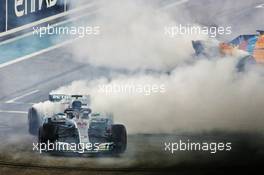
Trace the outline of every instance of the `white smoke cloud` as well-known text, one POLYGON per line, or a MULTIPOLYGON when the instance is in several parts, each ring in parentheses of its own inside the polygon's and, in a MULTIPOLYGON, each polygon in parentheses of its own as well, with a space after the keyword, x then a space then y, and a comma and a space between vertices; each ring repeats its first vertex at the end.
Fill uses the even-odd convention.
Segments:
POLYGON ((60 103, 56 103, 48 101, 43 102, 37 103, 32 106, 36 109, 37 109, 38 113, 45 116, 51 116, 57 113, 62 112, 63 112, 66 107, 66 105, 60 103))
MULTIPOLYGON (((90 82, 84 80, 75 82, 68 86, 62 87, 53 92, 71 94, 90 94, 92 98, 92 110, 114 112, 115 120, 126 125, 129 133, 150 133, 184 131, 201 131, 217 129, 235 131, 263 131, 264 120, 263 122, 264 110, 263 106, 264 96, 263 90, 264 86, 263 69, 255 66, 242 74, 236 71, 237 58, 217 58, 210 60, 199 60, 188 65, 181 64, 193 60, 191 40, 201 39, 205 36, 192 36, 188 35, 171 38, 164 36, 164 26, 177 24, 178 20, 183 21, 181 14, 173 13, 173 19, 170 13, 157 9, 153 6, 133 1, 114 0, 107 4, 107 8, 100 8, 95 24, 101 25, 101 35, 87 38, 69 48, 77 61, 110 68, 123 68, 131 70, 143 69, 161 70, 165 71, 172 70, 170 75, 164 74, 149 74, 139 73, 135 75, 123 75, 111 77, 111 82, 107 79, 101 79, 90 82), (166 92, 152 94, 147 96, 140 94, 118 93, 103 93, 98 89, 100 85, 121 85, 130 84, 164 84, 166 92)), ((185 13, 184 20, 191 20, 185 13)))
POLYGON ((214 130, 215 129, 235 131, 250 131, 263 130, 264 123, 263 120, 264 110, 261 105, 264 99, 263 84, 264 78, 258 73, 254 71, 250 71, 245 73, 237 73, 235 67, 236 59, 227 58, 216 61, 202 60, 191 66, 187 66, 175 69, 171 75, 144 75, 122 76, 114 78, 112 81, 102 80, 94 82, 88 82, 82 81, 74 82, 70 85, 59 89, 54 92, 59 93, 68 93, 72 94, 80 92, 86 94, 91 94, 92 98, 92 108, 98 111, 114 112, 116 121, 126 125, 130 133, 148 133, 182 131, 214 130), (140 94, 120 93, 122 94, 110 93, 105 93, 99 90, 98 85, 131 84, 165 84, 165 93, 154 93, 148 96, 140 94))
MULTIPOLYGON (((100 35, 93 36, 89 36, 85 39, 75 44, 70 48, 76 60, 86 63, 90 63, 99 66, 105 66, 115 68, 124 68, 132 70, 139 69, 154 69, 158 70, 171 69, 180 64, 189 60, 192 53, 191 40, 203 39, 207 36, 199 35, 181 35, 171 38, 165 34, 165 26, 173 26, 178 24, 170 14, 154 6, 149 2, 139 1, 115 0, 110 3, 105 1, 100 1, 95 21, 87 23, 87 25, 91 25, 91 24, 100 26, 100 35)), ((181 12, 179 13, 178 19, 182 19, 181 12)), ((187 18, 185 15, 185 20, 188 21, 187 18)))

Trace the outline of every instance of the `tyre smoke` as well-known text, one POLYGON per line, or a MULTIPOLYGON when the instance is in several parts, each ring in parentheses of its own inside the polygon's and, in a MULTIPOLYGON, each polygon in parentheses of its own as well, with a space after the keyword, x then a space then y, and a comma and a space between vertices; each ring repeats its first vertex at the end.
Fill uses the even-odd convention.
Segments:
MULTIPOLYGON (((74 82, 68 86, 62 87, 54 91, 55 93, 78 94, 90 94, 92 98, 92 109, 98 111, 106 111, 114 113, 115 119, 118 123, 123 123, 127 126, 129 133, 165 133, 179 131, 204 131, 219 130, 242 131, 263 131, 263 122, 264 110, 263 106, 264 96, 264 83, 263 70, 257 66, 253 66, 243 73, 236 71, 237 58, 221 58, 194 60, 191 40, 206 39, 206 36, 192 36, 188 35, 171 38, 164 35, 164 26, 178 23, 183 21, 181 14, 182 10, 179 6, 179 13, 164 11, 148 4, 131 1, 116 0, 99 10, 95 22, 102 27, 101 36, 90 37, 75 44, 71 49, 76 61, 87 63, 97 66, 102 66, 112 69, 120 68, 128 70, 143 70, 133 75, 127 74, 112 76, 110 80, 106 78, 93 81, 82 80, 74 82), (164 85, 164 92, 146 94, 135 92, 131 93, 123 92, 104 92, 101 87, 112 87, 128 85, 154 85, 164 85), (168 72, 168 74, 144 73, 144 70, 148 70, 168 72)), ((193 22, 188 15, 184 14, 185 23, 193 22)), ((139 91, 147 90, 143 88, 139 91)))

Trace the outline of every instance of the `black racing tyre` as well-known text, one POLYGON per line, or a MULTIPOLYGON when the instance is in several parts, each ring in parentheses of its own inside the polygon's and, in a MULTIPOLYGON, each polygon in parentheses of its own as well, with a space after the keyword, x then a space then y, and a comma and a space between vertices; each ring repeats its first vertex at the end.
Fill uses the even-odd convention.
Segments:
POLYGON ((47 139, 48 140, 45 136, 44 132, 43 131, 43 127, 40 127, 38 133, 38 142, 41 143, 47 143, 47 139))
POLYGON ((40 124, 38 113, 36 109, 32 107, 32 108, 29 109, 28 114, 28 130, 30 134, 34 135, 38 135, 39 128, 40 124))
POLYGON ((118 154, 124 153, 127 147, 127 134, 126 129, 124 125, 116 124, 117 125, 112 125, 112 140, 114 143, 113 153, 118 154))
POLYGON ((48 124, 45 124, 39 128, 38 135, 38 142, 40 147, 42 147, 42 149, 48 149, 46 148, 54 149, 54 144, 53 145, 52 147, 51 143, 54 143, 55 143, 56 139, 56 133, 55 129, 52 125, 48 124))
POLYGON ((51 142, 55 142, 57 138, 57 136, 56 127, 54 125, 50 124, 44 124, 43 126, 39 128, 39 140, 44 143, 47 143, 47 141, 51 142))
POLYGON ((46 147, 47 145, 46 146, 42 144, 47 144, 48 139, 47 139, 43 130, 43 129, 42 125, 39 129, 38 134, 38 139, 39 147, 40 149, 44 149, 44 150, 48 148, 46 147))

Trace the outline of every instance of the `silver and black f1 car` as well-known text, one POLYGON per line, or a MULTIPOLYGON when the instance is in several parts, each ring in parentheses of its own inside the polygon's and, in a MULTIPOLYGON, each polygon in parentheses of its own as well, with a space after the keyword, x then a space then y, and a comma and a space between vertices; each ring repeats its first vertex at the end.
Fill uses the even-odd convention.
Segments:
POLYGON ((63 152, 92 153, 108 153, 121 154, 126 150, 127 142, 127 135, 125 126, 120 124, 114 124, 112 115, 110 114, 93 113, 89 106, 90 96, 76 95, 65 95, 51 94, 49 97, 50 102, 64 105, 67 104, 63 112, 54 114, 51 116, 47 116, 43 114, 34 106, 29 109, 28 116, 29 133, 38 136, 39 145, 49 144, 51 143, 56 144, 56 151, 63 152), (75 145, 75 149, 71 149, 75 145))

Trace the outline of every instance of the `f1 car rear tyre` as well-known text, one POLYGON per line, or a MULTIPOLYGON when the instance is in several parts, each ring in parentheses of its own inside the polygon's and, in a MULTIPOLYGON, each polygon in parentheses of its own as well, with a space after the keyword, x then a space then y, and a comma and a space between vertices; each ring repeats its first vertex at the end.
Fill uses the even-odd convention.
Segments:
POLYGON ((127 134, 126 129, 124 125, 116 124, 118 125, 112 125, 112 137, 115 147, 114 145, 114 150, 112 151, 116 154, 120 154, 125 152, 127 145, 127 134))
POLYGON ((28 112, 28 127, 29 127, 28 129, 30 134, 34 135, 38 135, 39 125, 39 118, 37 110, 34 108, 30 108, 28 112))

